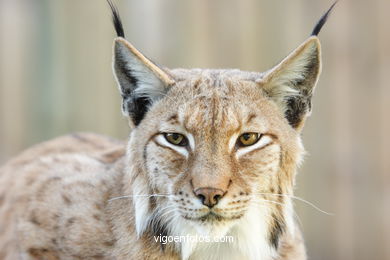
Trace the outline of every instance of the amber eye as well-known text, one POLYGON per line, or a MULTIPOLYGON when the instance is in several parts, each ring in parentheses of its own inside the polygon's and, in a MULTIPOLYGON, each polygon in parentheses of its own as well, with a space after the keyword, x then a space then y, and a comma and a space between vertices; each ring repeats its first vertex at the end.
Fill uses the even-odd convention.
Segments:
POLYGON ((164 136, 166 140, 170 143, 174 145, 181 146, 185 146, 189 143, 188 142, 185 136, 181 134, 177 133, 165 133, 164 136))
POLYGON ((261 134, 255 133, 244 133, 238 138, 237 142, 238 146, 250 146, 256 143, 261 138, 261 134))

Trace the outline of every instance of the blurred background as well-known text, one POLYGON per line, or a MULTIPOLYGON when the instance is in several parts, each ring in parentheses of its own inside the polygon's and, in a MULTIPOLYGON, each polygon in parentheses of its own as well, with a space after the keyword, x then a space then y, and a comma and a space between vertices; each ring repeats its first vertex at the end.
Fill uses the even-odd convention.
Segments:
MULTIPOLYGON (((297 201, 296 209, 302 223, 310 259, 362 259, 390 259, 390 107, 390 22, 389 18, 390 0, 344 0, 339 3, 320 35, 323 49, 323 72, 313 100, 314 110, 304 129, 303 138, 308 154, 298 176, 296 194, 335 215, 329 216, 297 201)), ((109 8, 104 0, 0 0, 0 164, 27 147, 59 135, 77 131, 90 131, 125 139, 129 130, 120 110, 120 98, 111 71, 111 48, 114 35, 109 8)), ((154 0, 117 0, 128 40, 149 57, 168 67, 235 68, 253 71, 264 71, 274 65, 307 38, 317 20, 331 4, 331 0, 154 0)))

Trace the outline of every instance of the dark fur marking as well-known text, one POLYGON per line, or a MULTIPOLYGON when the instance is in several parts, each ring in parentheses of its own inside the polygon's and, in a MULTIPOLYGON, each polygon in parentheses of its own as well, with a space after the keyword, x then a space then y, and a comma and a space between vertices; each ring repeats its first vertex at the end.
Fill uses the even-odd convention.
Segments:
POLYGON ((298 127, 303 118, 309 110, 308 111, 309 103, 309 99, 301 96, 296 96, 298 97, 289 97, 286 102, 288 107, 285 113, 285 116, 288 121, 294 128, 298 127))
POLYGON ((335 1, 325 14, 322 16, 315 26, 311 34, 311 36, 318 36, 323 26, 326 22, 332 10, 337 3, 339 1, 335 1))
POLYGON ((67 206, 68 204, 68 206, 72 204, 72 203, 71 199, 67 196, 68 195, 62 194, 62 198, 64 201, 67 206))
POLYGON ((32 248, 28 249, 29 256, 30 254, 31 256, 36 258, 44 256, 44 254, 48 252, 48 249, 44 248, 32 248))
POLYGON ((149 98, 145 97, 140 97, 138 98, 133 96, 132 99, 133 101, 130 106, 130 104, 128 104, 128 109, 132 109, 131 112, 134 122, 135 125, 139 125, 140 121, 141 122, 145 115, 147 111, 150 104, 151 104, 151 100, 149 98))
POLYGON ((30 222, 38 226, 41 226, 42 224, 37 218, 35 211, 34 210, 31 214, 30 218, 30 222))
MULTIPOLYGON (((150 224, 150 230, 153 235, 158 236, 169 236, 168 229, 164 223, 162 223, 162 220, 158 218, 155 217, 154 219, 151 219, 150 224)), ((167 244, 160 243, 161 250, 164 252, 166 250, 167 244)))
POLYGON ((95 208, 100 211, 102 210, 104 206, 103 205, 102 203, 95 203, 95 208))
POLYGON ((178 117, 178 116, 179 115, 175 114, 173 115, 170 117, 169 117, 168 121, 172 123, 173 124, 179 124, 178 117))
POLYGON ((119 49, 116 49, 116 55, 117 59, 115 60, 116 64, 116 68, 119 69, 122 74, 126 76, 130 84, 130 88, 122 88, 122 97, 124 98, 128 97, 132 94, 132 90, 136 87, 138 83, 138 79, 134 76, 134 72, 129 67, 128 69, 127 63, 125 57, 123 57, 119 49))
POLYGON ((104 245, 108 247, 110 247, 115 246, 113 245, 117 242, 114 240, 110 240, 112 241, 108 241, 104 242, 104 245))
MULTIPOLYGON (((95 139, 90 137, 85 136, 82 134, 75 133, 70 135, 72 136, 70 137, 74 138, 79 141, 85 144, 91 145, 92 146, 98 149, 103 149, 107 147, 98 143, 97 143, 95 139)), ((71 150, 67 151, 63 150, 62 152, 72 152, 71 150)), ((75 170, 78 171, 77 168, 77 166, 75 166, 75 170)), ((111 142, 114 140, 107 139, 105 140, 109 140, 111 142)), ((57 157, 58 162, 60 162, 58 158, 57 157)))
POLYGON ((114 26, 118 37, 122 37, 124 38, 125 36, 121 19, 118 11, 116 7, 112 2, 111 0, 107 0, 108 3, 111 9, 112 13, 112 17, 114 26))
POLYGON ((157 202, 155 197, 154 196, 150 196, 152 197, 149 197, 149 203, 150 201, 149 205, 150 207, 149 206, 150 211, 153 211, 157 206, 157 202))
POLYGON ((255 114, 250 114, 247 120, 246 124, 249 124, 251 121, 252 120, 257 117, 256 116, 255 114))
POLYGON ((139 97, 132 96, 124 98, 123 97, 123 102, 122 106, 123 110, 128 113, 128 115, 132 118, 133 122, 136 126, 139 125, 148 110, 149 105, 151 104, 151 100, 149 98, 145 97, 139 97))
POLYGON ((66 223, 66 227, 68 227, 74 224, 76 220, 76 218, 74 217, 72 217, 68 219, 66 223))
POLYGON ((285 225, 284 220, 280 219, 278 219, 273 213, 272 217, 273 221, 273 225, 271 227, 270 238, 270 242, 273 247, 277 250, 279 246, 279 241, 282 234, 284 233, 285 229, 285 225))
POLYGON ((169 121, 173 120, 177 120, 178 117, 177 114, 175 114, 171 116, 168 120, 169 121))
POLYGON ((148 143, 144 146, 143 151, 143 157, 145 164, 147 161, 147 147, 149 143, 149 140, 148 143))

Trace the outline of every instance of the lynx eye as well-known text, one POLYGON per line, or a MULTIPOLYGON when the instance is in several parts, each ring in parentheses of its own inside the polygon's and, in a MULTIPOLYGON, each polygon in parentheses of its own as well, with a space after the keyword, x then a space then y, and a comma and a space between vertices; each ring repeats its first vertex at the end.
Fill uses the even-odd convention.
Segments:
POLYGON ((240 136, 239 137, 237 141, 238 146, 242 147, 243 146, 249 146, 253 145, 259 141, 262 136, 261 134, 257 133, 245 133, 240 136))
POLYGON ((170 143, 174 145, 181 146, 186 146, 188 143, 187 139, 184 135, 177 133, 165 133, 164 136, 166 140, 170 143))

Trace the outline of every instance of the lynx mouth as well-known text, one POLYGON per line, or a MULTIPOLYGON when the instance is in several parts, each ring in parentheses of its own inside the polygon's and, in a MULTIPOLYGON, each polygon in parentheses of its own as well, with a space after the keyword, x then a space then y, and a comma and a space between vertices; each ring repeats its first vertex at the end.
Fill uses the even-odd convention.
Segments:
POLYGON ((196 221, 201 222, 206 222, 210 223, 217 222, 230 221, 239 219, 242 215, 231 217, 225 217, 218 214, 214 212, 209 212, 203 216, 194 218, 195 217, 183 216, 183 217, 188 220, 196 221))

